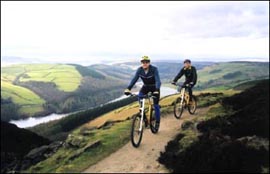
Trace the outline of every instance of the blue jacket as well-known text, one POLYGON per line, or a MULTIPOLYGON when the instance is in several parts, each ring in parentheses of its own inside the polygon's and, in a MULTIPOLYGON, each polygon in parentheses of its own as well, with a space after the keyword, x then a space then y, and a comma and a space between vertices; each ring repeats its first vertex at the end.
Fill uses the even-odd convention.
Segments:
POLYGON ((144 86, 155 86, 157 91, 158 89, 159 91, 161 84, 161 83, 158 70, 155 66, 150 65, 149 68, 148 72, 146 75, 144 69, 141 67, 138 68, 135 75, 128 86, 128 89, 131 90, 131 89, 135 84, 139 78, 139 76, 142 80, 144 84, 144 86))

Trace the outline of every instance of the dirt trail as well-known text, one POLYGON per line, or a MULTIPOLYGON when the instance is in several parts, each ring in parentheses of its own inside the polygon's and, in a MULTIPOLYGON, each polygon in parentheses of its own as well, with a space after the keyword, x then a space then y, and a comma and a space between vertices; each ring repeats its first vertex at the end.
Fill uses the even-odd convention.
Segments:
POLYGON ((91 166, 82 173, 131 173, 168 173, 169 171, 161 164, 157 160, 159 156, 161 151, 164 151, 168 141, 172 140, 180 131, 180 125, 186 120, 190 120, 206 113, 208 109, 206 108, 199 108, 194 116, 189 115, 187 111, 184 111, 183 115, 179 121, 171 114, 166 115, 161 118, 160 130, 158 134, 152 134, 150 129, 145 129, 144 132, 141 144, 138 149, 133 147, 130 142, 118 150, 96 164, 91 166))

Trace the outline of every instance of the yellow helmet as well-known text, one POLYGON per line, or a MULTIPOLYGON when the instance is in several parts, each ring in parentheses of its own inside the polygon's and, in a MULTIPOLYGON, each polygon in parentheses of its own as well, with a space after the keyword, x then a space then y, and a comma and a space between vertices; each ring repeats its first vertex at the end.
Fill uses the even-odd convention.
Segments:
POLYGON ((141 62, 144 61, 149 61, 150 63, 150 58, 148 56, 144 56, 141 58, 141 62))

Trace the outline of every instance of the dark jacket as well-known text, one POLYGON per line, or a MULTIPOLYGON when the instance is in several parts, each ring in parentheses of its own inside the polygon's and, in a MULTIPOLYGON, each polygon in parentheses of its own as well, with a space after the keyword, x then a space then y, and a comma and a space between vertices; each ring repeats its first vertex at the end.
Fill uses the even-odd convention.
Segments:
POLYGON ((193 66, 189 67, 191 68, 187 68, 183 67, 174 79, 173 81, 175 82, 179 79, 184 75, 185 75, 186 79, 186 83, 194 82, 192 83, 195 85, 197 81, 197 75, 196 68, 193 66))
POLYGON ((131 89, 135 84, 139 78, 139 76, 142 80, 144 84, 144 86, 155 86, 156 90, 159 90, 161 85, 161 83, 158 70, 155 66, 150 65, 149 68, 148 72, 146 75, 144 69, 141 67, 138 68, 135 75, 128 86, 128 89, 131 90, 131 89))

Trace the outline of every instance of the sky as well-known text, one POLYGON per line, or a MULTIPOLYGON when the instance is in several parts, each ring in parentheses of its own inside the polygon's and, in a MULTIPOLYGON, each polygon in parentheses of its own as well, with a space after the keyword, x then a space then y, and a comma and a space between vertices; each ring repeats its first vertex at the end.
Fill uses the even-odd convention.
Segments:
POLYGON ((13 2, 1 1, 1 56, 12 56, 56 62, 68 62, 72 63, 81 62, 118 61, 138 60, 143 55, 148 55, 152 60, 169 59, 181 59, 188 58, 199 61, 224 61, 247 60, 269 61, 269 2, 228 2, 201 2, 197 1, 185 2, 148 1, 130 2, 109 2, 61 1, 13 2))

